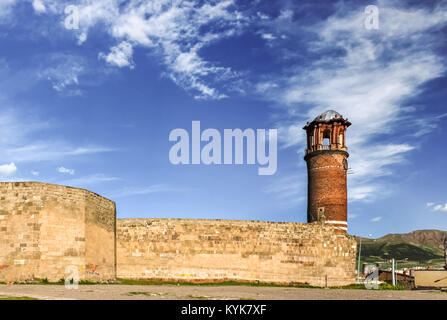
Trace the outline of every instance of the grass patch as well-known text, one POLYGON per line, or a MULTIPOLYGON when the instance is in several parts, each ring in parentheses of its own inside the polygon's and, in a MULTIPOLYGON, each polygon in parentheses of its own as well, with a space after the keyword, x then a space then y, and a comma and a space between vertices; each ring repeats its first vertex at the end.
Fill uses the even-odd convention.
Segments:
POLYGON ((129 292, 128 295, 133 296, 143 295, 146 296, 164 296, 168 294, 166 293, 159 293, 145 292, 141 292, 135 291, 137 292, 129 292))
POLYGON ((402 242, 376 240, 378 241, 362 239, 361 263, 381 263, 383 268, 387 269, 391 267, 390 259, 395 258, 399 268, 406 268, 419 266, 422 267, 430 266, 437 267, 442 267, 444 264, 444 259, 443 254, 438 248, 427 245, 419 244, 414 244, 402 242))
POLYGON ((118 279, 116 284, 125 285, 163 285, 186 286, 214 287, 217 286, 242 286, 265 287, 285 287, 308 288, 321 288, 307 284, 300 283, 284 284, 280 284, 257 282, 241 282, 235 281, 213 282, 200 282, 178 281, 170 281, 148 280, 140 280, 122 279, 118 279))
POLYGON ((130 292, 127 294, 132 296, 141 295, 149 296, 152 294, 149 292, 130 292))
POLYGON ((88 280, 80 280, 79 283, 81 285, 93 285, 106 284, 108 283, 95 282, 88 280))
POLYGON ((401 285, 397 284, 394 286, 391 284, 385 283, 383 283, 379 285, 379 290, 405 290, 405 287, 401 285))
MULTIPOLYGON (((321 289, 325 287, 312 286, 306 283, 293 283, 287 284, 265 283, 261 282, 235 281, 211 282, 174 281, 149 280, 141 279, 117 279, 117 282, 95 282, 88 280, 80 280, 78 285, 103 285, 108 284, 123 285, 164 286, 183 286, 208 287, 231 286, 263 287, 274 287, 297 288, 302 288, 321 289)), ((15 282, 14 284, 43 285, 65 285, 65 280, 61 279, 57 282, 50 282, 46 279, 36 279, 36 281, 20 283, 15 282)), ((352 284, 345 286, 337 286, 327 287, 330 289, 338 289, 367 290, 363 284, 352 284)), ((394 286, 387 284, 381 284, 379 287, 380 290, 404 290, 404 287, 400 285, 394 286)), ((130 292, 129 295, 151 295, 151 292, 130 292)))
MULTIPOLYGON (((367 289, 364 284, 351 284, 353 285, 343 286, 338 286, 328 288, 330 289, 338 289, 365 290, 375 290, 373 289, 367 289)), ((405 290, 405 287, 401 285, 397 284, 396 286, 392 286, 391 284, 385 283, 380 283, 378 289, 376 290, 405 290)))
POLYGON ((209 300, 210 297, 202 296, 187 295, 188 298, 198 300, 209 300))
POLYGON ((0 296, 0 300, 37 300, 39 299, 25 296, 18 297, 4 296, 0 296))
POLYGON ((364 284, 350 284, 352 285, 342 286, 337 286, 329 287, 329 289, 342 289, 359 290, 366 290, 366 288, 364 284))
MULTIPOLYGON (((60 279, 59 281, 55 282, 51 282, 46 278, 42 279, 36 279, 23 282, 13 282, 14 285, 65 285, 65 279, 60 279)), ((115 284, 115 282, 111 283, 112 282, 96 282, 88 280, 79 280, 78 284, 81 285, 94 285, 111 284, 115 284)), ((6 282, 2 283, 1 281, 0 284, 7 284, 6 282)))

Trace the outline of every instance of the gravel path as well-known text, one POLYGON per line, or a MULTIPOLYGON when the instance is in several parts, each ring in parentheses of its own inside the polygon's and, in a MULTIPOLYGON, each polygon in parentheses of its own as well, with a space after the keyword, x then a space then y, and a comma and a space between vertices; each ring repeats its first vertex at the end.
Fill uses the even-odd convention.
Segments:
POLYGON ((0 296, 18 297, 23 296, 49 300, 74 299, 112 300, 135 299, 162 300, 187 299, 200 299, 237 300, 241 299, 272 300, 280 299, 285 300, 372 300, 420 300, 424 299, 433 300, 447 300, 447 293, 433 290, 417 291, 387 291, 365 290, 331 289, 319 289, 272 287, 228 286, 203 287, 197 286, 151 285, 81 285, 75 290, 68 290, 62 285, 0 285, 0 296))

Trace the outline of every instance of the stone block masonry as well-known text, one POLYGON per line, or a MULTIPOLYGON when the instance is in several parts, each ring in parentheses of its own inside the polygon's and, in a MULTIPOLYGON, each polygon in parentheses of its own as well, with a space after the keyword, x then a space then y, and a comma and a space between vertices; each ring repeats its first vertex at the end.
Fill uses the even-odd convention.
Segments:
POLYGON ((77 268, 80 280, 103 281, 115 280, 116 274, 115 235, 116 214, 115 203, 87 190, 43 183, 33 182, 8 182, 0 184, 0 281, 12 281, 23 282, 44 279, 54 282, 67 277, 66 268, 69 266, 77 268))
POLYGON ((335 227, 316 223, 312 224, 225 220, 154 219, 118 219, 117 224, 117 277, 129 279, 147 279, 169 281, 215 282, 234 280, 239 281, 262 282, 283 284, 304 283, 316 286, 335 286, 355 283, 355 265, 356 243, 353 237, 333 232, 335 227))
POLYGON ((116 219, 115 203, 87 190, 35 182, 9 182, 0 184, 0 281, 26 282, 41 279, 55 282, 68 277, 66 267, 77 268, 80 279, 100 282, 113 281, 117 278, 174 281, 209 282, 235 281, 276 283, 280 284, 305 283, 316 286, 326 286, 347 285, 355 282, 355 266, 356 244, 354 238, 345 234, 337 234, 334 226, 321 223, 289 223, 231 220, 158 219, 116 219))

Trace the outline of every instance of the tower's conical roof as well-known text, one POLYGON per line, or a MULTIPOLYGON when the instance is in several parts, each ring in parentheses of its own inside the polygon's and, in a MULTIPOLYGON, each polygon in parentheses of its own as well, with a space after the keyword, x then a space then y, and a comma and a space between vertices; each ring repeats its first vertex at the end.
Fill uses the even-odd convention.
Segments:
POLYGON ((346 119, 339 113, 333 110, 327 110, 315 118, 311 123, 307 122, 303 129, 307 130, 309 128, 319 123, 342 122, 340 123, 342 123, 347 127, 351 125, 351 124, 346 117, 346 119))
POLYGON ((327 110, 315 118, 314 121, 329 121, 335 119, 343 119, 342 115, 341 115, 337 112, 333 110, 327 110))

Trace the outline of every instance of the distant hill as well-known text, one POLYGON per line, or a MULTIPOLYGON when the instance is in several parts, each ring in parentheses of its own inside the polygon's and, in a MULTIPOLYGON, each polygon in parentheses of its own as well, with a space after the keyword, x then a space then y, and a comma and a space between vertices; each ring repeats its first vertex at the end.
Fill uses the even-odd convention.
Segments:
MULTIPOLYGON (((362 244, 361 263, 365 262, 370 263, 379 262, 387 269, 390 265, 390 259, 395 258, 399 267, 426 266, 440 267, 444 266, 443 238, 447 235, 447 231, 433 230, 419 230, 404 234, 389 234, 377 239, 372 239, 362 238, 362 244)), ((361 237, 356 237, 358 244, 361 237)))

